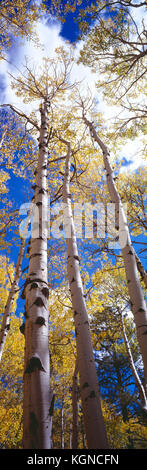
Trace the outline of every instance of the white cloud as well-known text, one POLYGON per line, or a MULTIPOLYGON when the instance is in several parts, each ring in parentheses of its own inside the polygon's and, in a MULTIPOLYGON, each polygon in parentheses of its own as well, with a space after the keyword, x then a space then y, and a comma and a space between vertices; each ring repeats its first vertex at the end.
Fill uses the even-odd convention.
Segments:
MULTIPOLYGON (((145 25, 146 24, 147 16, 147 10, 145 4, 144 6, 137 8, 130 7, 130 13, 133 19, 137 26, 138 31, 140 32, 142 31, 143 23, 143 21, 145 25)), ((136 0, 136 5, 138 2, 138 0, 136 0)))
MULTIPOLYGON (((23 67, 25 63, 25 59, 28 59, 29 64, 33 65, 39 70, 43 62, 43 57, 48 57, 52 58, 57 47, 63 46, 67 49, 69 47, 66 41, 61 37, 61 32, 62 26, 60 22, 51 17, 51 16, 45 16, 43 20, 36 23, 36 31, 42 47, 37 47, 35 41, 29 40, 16 39, 12 47, 7 54, 8 62, 4 61, 1 61, 0 77, 2 86, 1 87, 1 103, 7 103, 12 104, 27 113, 28 113, 37 108, 36 103, 31 102, 27 104, 23 103, 23 99, 15 95, 15 90, 11 88, 11 77, 9 76, 9 72, 15 76, 18 74, 18 69, 23 72, 23 67)), ((104 100, 101 93, 98 93, 95 86, 95 82, 97 78, 95 73, 91 72, 90 68, 81 64, 74 64, 71 74, 71 82, 77 81, 80 82, 81 94, 85 96, 87 92, 88 86, 93 97, 96 96, 97 104, 97 110, 103 113, 103 116, 107 126, 109 127, 114 117, 118 114, 119 110, 116 106, 108 106, 104 100)), ((134 171, 140 164, 144 163, 139 153, 141 146, 141 139, 137 139, 134 141, 128 141, 119 153, 120 158, 125 157, 128 161, 132 160, 130 167, 134 171)), ((84 41, 79 41, 75 48, 75 56, 78 57, 80 49, 81 49, 84 41)))
POLYGON ((10 49, 7 54, 7 61, 1 61, 1 65, 0 74, 1 78, 5 84, 5 89, 2 90, 1 97, 1 103, 8 103, 18 107, 26 112, 30 112, 32 110, 33 102, 28 105, 24 104, 21 98, 16 96, 15 90, 11 88, 11 83, 12 79, 9 75, 9 73, 15 77, 21 72, 23 72, 23 68, 27 58, 28 63, 39 70, 43 62, 43 57, 47 56, 52 57, 54 53, 55 48, 64 44, 60 36, 61 26, 59 22, 54 22, 52 21, 50 27, 44 22, 38 21, 36 25, 36 32, 39 40, 37 45, 35 40, 23 40, 18 38, 14 40, 13 45, 10 49), (40 46, 38 45, 40 40, 40 46))
POLYGON ((137 137, 132 141, 133 140, 128 140, 122 147, 122 148, 119 153, 119 158, 121 159, 125 158, 128 162, 127 166, 123 166, 120 171, 121 172, 133 171, 137 170, 138 167, 142 166, 146 166, 145 158, 144 160, 143 157, 143 143, 141 137, 137 137))
MULTIPOLYGON (((13 45, 7 54, 7 61, 1 61, 0 79, 4 86, 1 90, 1 104, 7 103, 12 104, 20 109, 22 109, 26 112, 32 111, 33 103, 28 104, 24 104, 22 99, 15 94, 15 90, 11 88, 11 83, 12 79, 9 75, 10 72, 16 78, 19 72, 23 72, 23 68, 27 59, 28 63, 38 71, 43 63, 43 58, 45 57, 54 58, 55 49, 62 46, 67 49, 70 49, 67 41, 63 39, 60 33, 62 26, 60 22, 54 20, 51 16, 44 18, 43 22, 39 21, 36 24, 36 30, 39 40, 37 48, 35 41, 29 40, 15 39, 13 45)), ((94 96, 95 91, 95 76, 90 70, 90 68, 80 64, 74 64, 72 69, 70 78, 71 82, 75 81, 84 83, 81 89, 84 94, 88 86, 94 96)), ((78 56, 79 50, 82 44, 81 40, 75 50, 75 55, 78 56)))

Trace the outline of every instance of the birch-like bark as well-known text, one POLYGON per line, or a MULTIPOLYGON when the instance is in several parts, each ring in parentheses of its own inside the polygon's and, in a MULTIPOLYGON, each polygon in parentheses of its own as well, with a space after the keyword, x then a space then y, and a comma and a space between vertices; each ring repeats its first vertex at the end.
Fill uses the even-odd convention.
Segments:
POLYGON ((2 135, 0 141, 0 150, 2 148, 4 141, 6 133, 6 131, 5 129, 2 133, 2 135))
POLYGON ((10 328, 10 318, 12 305, 18 288, 18 284, 20 279, 21 273, 21 266, 24 254, 25 244, 25 238, 22 238, 17 261, 15 270, 14 279, 11 286, 8 296, 7 302, 6 302, 0 333, 0 361, 1 363, 2 356, 4 349, 7 336, 8 332, 10 328))
POLYGON ((61 411, 61 449, 64 449, 64 400, 62 400, 61 411))
POLYGON ((86 438, 85 434, 84 423, 83 415, 81 412, 81 420, 79 421, 81 421, 80 425, 81 423, 81 427, 82 441, 83 449, 86 449, 86 438))
POLYGON ((75 368, 73 377, 72 386, 72 416, 73 420, 72 425, 72 449, 77 449, 78 447, 78 363, 76 359, 76 361, 75 368))
POLYGON ((131 241, 126 217, 124 212, 122 203, 115 184, 113 173, 109 160, 110 153, 106 146, 102 141, 98 135, 92 123, 88 121, 83 112, 83 119, 86 125, 89 127, 91 135, 100 147, 103 153, 103 159, 106 172, 107 184, 110 196, 113 203, 115 203, 116 222, 116 226, 119 231, 119 239, 123 257, 126 276, 131 305, 131 308, 133 313, 137 331, 137 335, 144 366, 144 369, 146 389, 147 391, 147 312, 146 305, 143 294, 139 279, 136 262, 135 255, 131 241))
POLYGON ((52 427, 53 420, 54 406, 54 402, 55 396, 52 389, 50 387, 49 394, 49 409, 50 425, 50 445, 51 443, 50 447, 53 448, 53 442, 52 427))
POLYGON ((147 273, 144 268, 140 259, 137 254, 135 250, 134 250, 136 262, 137 264, 138 271, 140 274, 141 278, 144 283, 145 288, 147 288, 147 273))
POLYGON ((83 289, 79 266, 79 260, 76 237, 71 205, 70 184, 70 166, 71 148, 70 143, 61 138, 61 141, 67 145, 68 150, 66 158, 66 165, 63 186, 63 202, 66 208, 64 215, 64 226, 66 234, 67 254, 67 265, 68 277, 71 293, 72 303, 74 314, 75 332, 76 336, 78 368, 79 372, 81 396, 84 419, 86 436, 87 440, 88 448, 94 449, 101 448, 101 449, 108 448, 107 438, 104 423, 101 407, 99 389, 96 370, 93 353, 89 322, 83 289))
POLYGON ((147 398, 145 392, 145 390, 137 372, 134 362, 132 354, 129 343, 126 332, 125 327, 123 315, 124 314, 120 313, 120 308, 119 311, 121 318, 123 335, 127 353, 130 366, 133 376, 139 392, 139 394, 143 409, 146 411, 147 411, 147 398))
POLYGON ((24 412, 23 435, 23 445, 25 449, 50 449, 52 444, 51 433, 51 426, 52 420, 50 416, 49 409, 50 368, 49 357, 48 326, 49 322, 48 299, 49 293, 48 284, 47 261, 47 212, 48 208, 47 185, 48 135, 48 103, 45 99, 41 109, 41 122, 39 144, 39 151, 38 162, 36 170, 36 179, 34 201, 39 212, 39 227, 37 227, 38 234, 34 232, 30 244, 29 269, 24 291, 25 299, 25 314, 26 318, 25 325, 25 353, 24 376, 24 412))

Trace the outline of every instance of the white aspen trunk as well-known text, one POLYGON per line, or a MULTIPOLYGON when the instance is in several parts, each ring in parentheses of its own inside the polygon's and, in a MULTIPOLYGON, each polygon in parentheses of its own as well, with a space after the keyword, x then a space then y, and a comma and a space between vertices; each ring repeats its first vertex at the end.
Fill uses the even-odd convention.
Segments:
POLYGON ((73 377, 72 386, 72 415, 73 419, 72 426, 72 449, 77 449, 78 447, 78 364, 76 359, 76 361, 75 368, 73 377))
POLYGON ((64 449, 64 402, 62 399, 61 414, 61 449, 64 449))
POLYGON ((127 353, 128 354, 128 358, 131 370, 135 381, 138 389, 142 406, 145 411, 147 411, 147 398, 145 392, 145 390, 137 372, 134 362, 132 354, 129 343, 126 332, 125 327, 123 315, 120 311, 120 308, 119 311, 121 318, 123 335, 127 353))
POLYGON ((22 238, 17 261, 15 270, 14 279, 11 286, 8 296, 7 302, 6 303, 4 312, 3 317, 2 324, 0 332, 0 363, 1 361, 8 332, 10 328, 10 317, 12 305, 18 288, 18 284, 21 274, 21 266, 23 258, 25 246, 25 238, 22 238))
POLYGON ((104 166, 105 166, 107 182, 109 192, 112 202, 115 203, 116 221, 116 225, 119 231, 120 242, 126 275, 127 282, 131 305, 131 309, 134 315, 134 319, 136 326, 137 331, 137 335, 144 366, 145 382, 145 387, 147 392, 147 312, 146 305, 143 294, 139 279, 136 262, 134 250, 131 241, 126 218, 121 201, 121 200, 115 185, 113 173, 109 160, 110 155, 108 149, 99 137, 92 123, 88 121, 83 112, 83 119, 86 125, 89 127, 91 135, 100 147, 103 153, 104 166))
POLYGON ((72 425, 70 428, 69 442, 69 448, 72 449, 72 425))
POLYGON ((141 278, 144 283, 145 288, 147 288, 147 273, 144 268, 139 257, 138 256, 135 250, 134 250, 136 262, 137 264, 138 272, 140 273, 141 277, 141 278))
POLYGON ((51 443, 50 447, 53 448, 53 443, 52 428, 53 419, 54 407, 54 397, 55 399, 53 391, 50 387, 49 394, 49 412, 50 424, 49 428, 50 426, 50 443, 51 443))
POLYGON ((2 148, 5 137, 6 133, 6 129, 5 131, 3 131, 0 141, 0 150, 2 148))
POLYGON ((83 289, 79 266, 79 260, 76 237, 71 206, 71 196, 69 192, 70 186, 70 161, 71 151, 70 144, 63 139, 60 140, 67 145, 68 149, 66 160, 66 165, 63 186, 63 203, 65 203, 66 208, 65 221, 64 225, 66 233, 67 255, 67 266, 68 276, 71 293, 72 303, 74 314, 75 329, 77 349, 77 357, 80 380, 80 385, 82 405, 84 418, 86 436, 87 440, 88 448, 93 449, 102 448, 100 449, 108 448, 107 440, 101 406, 98 382, 96 370, 93 353, 89 322, 83 289))
POLYGON ((87 448, 86 447, 86 439, 84 427, 84 423, 83 414, 81 414, 81 431, 82 437, 83 449, 87 448))
POLYGON ((46 100, 41 109, 41 120, 38 162, 36 172, 36 181, 34 202, 39 211, 39 230, 38 234, 35 238, 31 238, 28 276, 26 282, 24 290, 26 315, 25 330, 25 353, 24 376, 24 412, 23 435, 23 445, 25 449, 50 449, 52 444, 51 433, 51 428, 52 420, 49 413, 50 364, 49 359, 48 324, 49 317, 48 304, 48 297, 49 293, 48 284, 47 261, 47 212, 48 208, 47 199, 47 171, 48 149, 47 141, 48 137, 48 105, 46 100))

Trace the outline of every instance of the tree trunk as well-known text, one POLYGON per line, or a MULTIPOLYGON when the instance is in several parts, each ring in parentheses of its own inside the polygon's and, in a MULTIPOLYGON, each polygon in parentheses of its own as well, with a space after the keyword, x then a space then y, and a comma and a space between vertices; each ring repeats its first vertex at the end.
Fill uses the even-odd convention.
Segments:
POLYGON ((81 397, 84 417, 85 428, 88 447, 92 449, 103 448, 108 448, 107 440, 101 406, 97 376, 93 353, 88 315, 85 300, 79 266, 79 260, 76 237, 71 206, 71 196, 69 192, 70 184, 70 164, 71 148, 69 143, 63 139, 60 140, 67 145, 68 150, 66 158, 66 165, 63 186, 63 202, 65 205, 64 222, 64 226, 66 234, 67 254, 67 266, 68 276, 71 293, 72 303, 74 314, 75 330, 77 349, 77 357, 80 382, 81 397))
POLYGON ((147 273, 144 268, 139 257, 138 256, 135 250, 134 250, 136 262, 137 264, 138 271, 140 274, 141 278, 144 283, 145 288, 147 288, 147 273))
POLYGON ((83 414, 81 414, 81 428, 82 442, 83 449, 86 449, 86 441, 85 436, 84 423, 83 414))
POLYGON ((72 449, 77 449, 78 447, 78 364, 76 359, 76 361, 75 368, 73 377, 72 388, 72 415, 73 419, 72 428, 72 449))
POLYGON ((0 150, 2 148, 5 137, 6 133, 6 128, 2 133, 2 135, 0 141, 0 150))
POLYGON ((14 279, 11 286, 5 308, 3 316, 2 324, 0 334, 0 363, 1 361, 3 352, 8 332, 10 328, 10 317, 12 305, 18 288, 18 284, 21 274, 21 266, 23 258, 25 246, 25 237, 21 239, 21 243, 18 257, 15 270, 14 279))
POLYGON ((143 294, 139 279, 138 274, 134 250, 131 241, 126 218, 121 201, 121 200, 115 185, 113 174, 109 160, 110 155, 108 149, 99 137, 92 123, 88 121, 83 112, 83 119, 85 123, 90 129, 91 135, 100 147, 103 153, 104 166, 105 166, 107 182, 109 192, 112 202, 115 203, 116 222, 116 226, 119 231, 119 239, 123 257, 126 276, 131 305, 131 308, 133 313, 137 331, 137 335, 140 348, 144 365, 145 385, 147 391, 147 312, 146 305, 143 294))
POLYGON ((49 417, 50 421, 49 425, 50 433, 50 448, 53 448, 53 443, 52 426, 53 418, 54 408, 54 404, 55 396, 52 389, 50 387, 49 394, 49 417))
POLYGON ((121 318, 123 335, 127 353, 130 366, 133 376, 139 392, 139 394, 143 409, 146 411, 147 411, 147 400, 144 388, 142 384, 136 369, 133 358, 132 353, 130 348, 128 339, 126 334, 124 320, 123 315, 120 311, 120 308, 119 311, 121 318))
POLYGON ((127 394, 125 390, 124 391, 124 386, 122 381, 121 372, 119 361, 119 360, 116 353, 115 347, 113 344, 113 357, 114 365, 116 373, 117 379, 117 386, 119 399, 122 416, 124 422, 127 422, 129 418, 128 403, 127 394))
POLYGON ((61 412, 61 449, 64 449, 64 402, 62 399, 61 412))
POLYGON ((48 134, 48 105, 46 100, 42 106, 41 111, 41 120, 38 163, 36 171, 36 180, 34 202, 38 208, 39 214, 39 228, 38 235, 32 236, 30 246, 29 269, 24 291, 26 303, 25 304, 26 315, 25 330, 25 354, 24 377, 24 421, 23 444, 25 449, 51 449, 51 421, 49 411, 50 366, 49 361, 48 324, 49 317, 48 302, 49 291, 48 286, 47 259, 47 191, 46 187, 47 181, 47 170, 48 148, 47 144, 48 134))

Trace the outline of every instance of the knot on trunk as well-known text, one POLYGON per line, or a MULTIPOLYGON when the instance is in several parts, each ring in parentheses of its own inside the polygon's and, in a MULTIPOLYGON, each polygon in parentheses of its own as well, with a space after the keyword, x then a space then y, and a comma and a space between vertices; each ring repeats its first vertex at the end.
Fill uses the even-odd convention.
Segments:
POLYGON ((74 259, 78 261, 80 264, 80 259, 78 255, 74 255, 74 259))
POLYGON ((49 297, 49 288, 48 287, 44 287, 42 290, 43 295, 47 298, 49 297))
POLYGON ((31 285, 30 290, 38 288, 38 284, 36 282, 32 282, 31 285))
POLYGON ((42 202, 40 201, 39 200, 36 204, 36 206, 39 206, 37 207, 42 206, 42 202))
POLYGON ((39 356, 35 355, 36 356, 32 356, 29 361, 27 366, 25 372, 26 373, 30 374, 36 370, 39 370, 45 372, 45 370, 42 364, 41 360, 39 356))
POLYGON ((33 304, 33 305, 37 305, 39 307, 45 307, 44 303, 41 297, 37 297, 33 304))
POLYGON ((53 394, 51 401, 50 407, 49 410, 49 416, 53 416, 54 408, 55 395, 53 394))
POLYGON ((35 414, 32 412, 30 412, 30 431, 31 435, 36 436, 37 432, 38 424, 35 414))
POLYGON ((45 325, 45 321, 44 317, 40 316, 38 316, 35 323, 41 326, 45 325))
POLYGON ((22 335, 23 334, 24 336, 25 330, 25 324, 24 321, 20 327, 20 331, 22 335))
POLYGON ((38 191, 38 194, 45 194, 46 193, 46 189, 42 188, 38 191))

